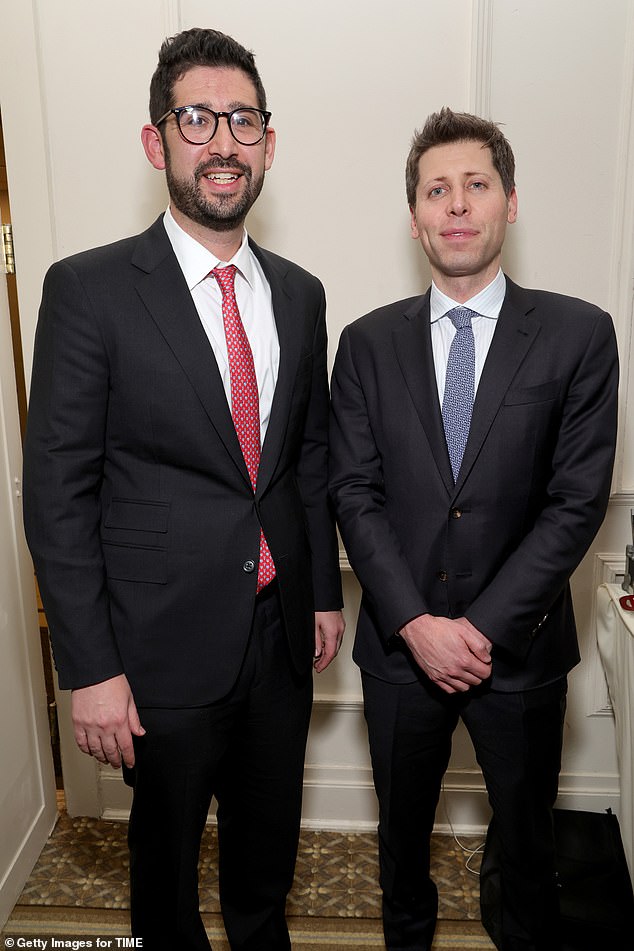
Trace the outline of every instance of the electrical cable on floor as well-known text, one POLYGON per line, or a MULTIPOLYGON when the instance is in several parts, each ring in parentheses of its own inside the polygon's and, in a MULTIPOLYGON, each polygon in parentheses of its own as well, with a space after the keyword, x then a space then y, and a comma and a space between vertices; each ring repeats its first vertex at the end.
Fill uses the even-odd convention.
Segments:
POLYGON ((444 780, 443 779, 441 790, 441 795, 443 810, 449 826, 453 838, 457 845, 467 857, 465 864, 465 868, 469 873, 479 877, 480 871, 471 867, 470 863, 475 856, 484 852, 485 841, 482 841, 475 849, 462 843, 454 829, 448 810, 444 780))

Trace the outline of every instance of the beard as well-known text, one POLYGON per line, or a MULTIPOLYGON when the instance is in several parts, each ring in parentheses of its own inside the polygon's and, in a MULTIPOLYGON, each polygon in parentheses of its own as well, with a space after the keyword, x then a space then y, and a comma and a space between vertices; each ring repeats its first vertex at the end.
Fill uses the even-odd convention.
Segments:
POLYGON ((248 213, 261 191, 264 179, 264 171, 258 178, 254 178, 251 167, 237 161, 225 162, 219 158, 201 163, 195 168, 192 179, 179 179, 173 174, 169 153, 166 149, 165 157, 166 167, 166 180, 170 198, 176 208, 189 219, 207 228, 217 231, 230 231, 242 225, 248 213), (240 195, 219 195, 212 199, 205 197, 199 185, 199 180, 213 169, 239 170, 243 174, 244 188, 240 195))

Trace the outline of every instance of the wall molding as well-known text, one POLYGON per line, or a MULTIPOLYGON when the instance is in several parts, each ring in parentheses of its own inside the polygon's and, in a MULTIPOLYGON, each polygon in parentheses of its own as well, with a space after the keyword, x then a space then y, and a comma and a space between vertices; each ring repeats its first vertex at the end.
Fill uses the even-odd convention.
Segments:
POLYGON ((494 0, 474 0, 472 7, 472 30, 471 53, 470 86, 470 111, 485 118, 491 118, 491 98, 493 47, 493 14, 494 0))
MULTIPOLYGON (((378 811, 370 766, 331 764, 308 764, 304 769, 304 805, 302 823, 303 828, 347 832, 367 832, 376 830, 378 811)), ((434 833, 472 835, 485 834, 490 815, 490 808, 482 774, 477 768, 449 769, 445 775, 434 827, 434 833)), ((620 803, 619 774, 607 773, 580 774, 563 772, 560 777, 557 807, 598 812, 610 808, 618 815, 620 803)), ((124 783, 120 772, 103 767, 101 778, 105 804, 101 818, 118 821, 128 821, 131 793, 124 783)), ((215 817, 211 813, 207 822, 215 825, 215 817)))
MULTIPOLYGON (((594 558, 594 575, 593 580, 596 581, 596 589, 602 584, 618 584, 622 583, 625 573, 625 557, 619 553, 613 553, 596 552, 594 558)), ((592 619, 596 620, 596 614, 594 614, 592 619)))
POLYGON ((363 712, 363 697, 359 694, 333 695, 335 694, 321 694, 316 693, 313 700, 313 706, 334 712, 363 712))
POLYGON ((613 316, 621 355, 621 377, 619 419, 619 437, 615 470, 615 483, 622 486, 626 459, 632 450, 632 441, 626 426, 628 404, 632 398, 631 385, 633 379, 630 364, 634 357, 634 330, 632 326, 634 311, 634 184, 631 173, 632 163, 634 159, 634 5, 628 4, 623 70, 618 121, 618 135, 616 145, 616 194, 622 196, 622 200, 615 202, 608 293, 608 307, 613 316))
POLYGON ((618 133, 616 145, 616 166, 617 194, 623 196, 614 209, 612 251, 610 255, 609 306, 615 318, 615 322, 620 322, 623 328, 629 323, 633 296, 634 260, 634 187, 631 174, 631 157, 634 153, 634 7, 631 3, 628 7, 624 55, 623 74, 618 119, 618 133))
POLYGON ((611 506, 619 506, 634 507, 634 489, 627 489, 625 490, 619 490, 614 492, 610 495, 609 504, 611 506))
MULTIPOLYGON (((586 645, 587 656, 586 669, 586 687, 584 693, 586 700, 586 717, 613 717, 613 711, 609 696, 607 683, 597 644, 596 636, 591 636, 586 645)), ((597 624, 597 590, 601 584, 619 584, 623 581, 625 570, 625 560, 624 555, 612 552, 595 552, 593 562, 591 615, 590 630, 595 633, 597 624)))
POLYGON ((181 5, 180 0, 163 0, 163 19, 165 27, 165 37, 172 36, 181 31, 182 27, 181 5))

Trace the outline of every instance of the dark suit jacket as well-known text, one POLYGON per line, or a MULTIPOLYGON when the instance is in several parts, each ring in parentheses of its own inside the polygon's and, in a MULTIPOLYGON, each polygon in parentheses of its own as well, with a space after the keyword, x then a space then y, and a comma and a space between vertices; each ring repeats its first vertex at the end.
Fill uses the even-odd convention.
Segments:
POLYGON ((55 263, 46 277, 37 335, 25 454, 25 523, 52 638, 55 659, 62 688, 80 687, 126 672, 137 704, 171 706, 206 704, 227 693, 237 677, 249 635, 255 596, 260 526, 264 529, 277 569, 283 615, 293 662, 299 673, 309 670, 314 649, 314 610, 338 609, 341 602, 336 536, 327 498, 326 473, 328 400, 324 293, 318 280, 294 264, 252 245, 270 284, 280 346, 279 374, 255 494, 248 478, 217 364, 160 218, 144 234, 55 263))
POLYGON ((617 350, 610 316, 581 300, 521 288, 510 281, 477 393, 468 443, 457 485, 453 484, 435 379, 430 330, 429 294, 383 307, 348 326, 342 335, 332 380, 331 487, 343 540, 364 592, 353 656, 365 671, 392 682, 410 682, 416 675, 412 659, 395 633, 405 622, 423 613, 451 617, 465 616, 493 642, 492 686, 502 690, 524 689, 546 683, 566 673, 579 659, 568 579, 590 544, 604 516, 609 494, 616 434, 617 350))

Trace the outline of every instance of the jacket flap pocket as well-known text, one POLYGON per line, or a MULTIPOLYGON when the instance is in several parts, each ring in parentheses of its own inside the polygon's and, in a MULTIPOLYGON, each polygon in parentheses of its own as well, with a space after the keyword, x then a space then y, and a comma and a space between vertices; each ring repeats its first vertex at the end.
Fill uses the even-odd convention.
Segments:
POLYGON ((167 584, 167 551, 163 549, 148 547, 120 545, 103 542, 102 547, 108 578, 117 580, 163 584, 167 584))
POLYGON ((104 524, 106 528, 109 528, 166 533, 168 529, 169 509, 169 503, 112 498, 104 524))

